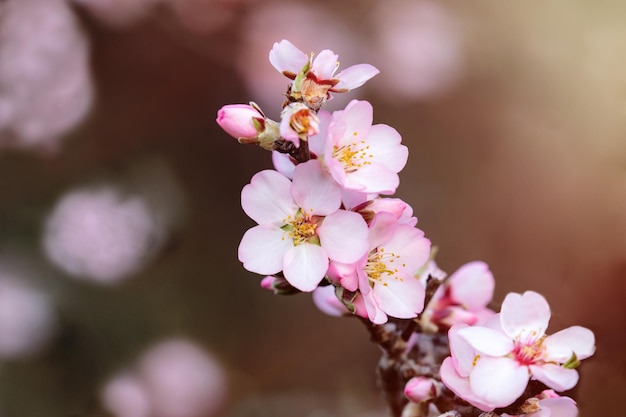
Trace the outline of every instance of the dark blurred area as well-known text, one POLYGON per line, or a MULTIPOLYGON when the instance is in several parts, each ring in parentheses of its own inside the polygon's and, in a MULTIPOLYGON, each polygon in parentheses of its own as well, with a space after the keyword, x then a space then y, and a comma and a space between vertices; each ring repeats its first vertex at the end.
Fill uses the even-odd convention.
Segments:
POLYGON ((328 102, 327 110, 339 110, 353 97, 373 102, 375 123, 390 124, 400 132, 411 153, 397 195, 413 206, 421 228, 439 249, 437 263, 449 273, 472 259, 487 261, 496 278, 496 302, 512 291, 536 290, 544 295, 553 307, 549 334, 574 324, 588 327, 596 333, 597 355, 583 363, 576 395, 581 416, 617 415, 626 387, 626 360, 622 351, 626 340, 626 212, 626 4, 619 2, 550 1, 545 3, 418 1, 94 0, 0 0, 0 417, 239 417, 372 417, 385 415, 385 406, 375 386, 376 349, 358 320, 329 318, 317 310, 307 294, 280 298, 259 288, 259 277, 245 271, 236 258, 239 239, 252 224, 239 207, 240 190, 256 172, 271 166, 270 154, 259 148, 240 145, 215 125, 216 112, 223 104, 257 102, 269 116, 277 119, 287 82, 267 61, 272 44, 286 37, 305 52, 328 48, 338 53, 343 67, 370 62, 382 71, 365 86, 328 102))

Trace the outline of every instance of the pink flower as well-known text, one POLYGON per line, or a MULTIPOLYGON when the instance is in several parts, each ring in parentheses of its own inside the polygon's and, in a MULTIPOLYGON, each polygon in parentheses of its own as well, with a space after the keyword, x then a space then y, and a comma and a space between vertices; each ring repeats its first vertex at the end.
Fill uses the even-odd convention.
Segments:
POLYGON ((319 109, 330 96, 330 92, 347 92, 362 85, 379 72, 376 68, 368 64, 361 64, 350 67, 336 75, 335 73, 339 66, 338 57, 333 51, 323 50, 313 60, 313 53, 310 57, 287 40, 275 43, 269 54, 269 59, 272 65, 281 73, 294 81, 290 92, 291 96, 298 100, 302 99, 304 103, 315 109, 319 109))
POLYGON ((399 184, 398 172, 404 168, 408 157, 408 150, 405 145, 400 145, 401 137, 397 131, 391 127, 383 124, 372 125, 373 115, 372 105, 366 101, 352 100, 343 111, 334 112, 327 133, 324 155, 324 161, 329 171, 333 177, 342 187, 367 193, 393 194, 399 184))
POLYGON ((495 281, 493 275, 489 269, 488 265, 483 262, 476 261, 465 264, 452 274, 445 284, 442 291, 437 293, 437 298, 429 318, 436 324, 449 327, 457 323, 465 323, 469 325, 480 324, 496 313, 487 307, 493 296, 495 281))
MULTIPOLYGON (((451 370, 442 366, 442 380, 451 387, 460 387, 458 379, 463 379, 474 399, 498 407, 504 407, 515 401, 524 391, 528 383, 529 376, 558 391, 564 391, 573 388, 578 380, 578 372, 574 369, 580 361, 592 355, 595 349, 595 340, 593 332, 583 327, 573 326, 551 335, 544 334, 550 318, 549 305, 543 296, 535 292, 529 291, 523 294, 509 293, 503 303, 501 313, 486 323, 487 328, 478 326, 461 328, 449 337, 452 347, 454 337, 464 342, 455 342, 456 348, 451 350, 457 376, 453 376, 451 370)), ((464 399, 469 399, 457 393, 464 399)))
POLYGON ((335 292, 336 287, 332 285, 322 287, 319 287, 314 290, 312 294, 313 300, 318 309, 324 313, 331 316, 337 317, 351 313, 341 301, 340 301, 335 292))
POLYGON ((325 173, 317 159, 295 166, 293 182, 276 171, 266 170, 256 174, 242 192, 242 208, 259 225, 245 232, 239 247, 239 259, 249 271, 270 276, 281 271, 288 282, 301 291, 313 291, 326 274, 330 260, 351 264, 362 257, 367 249, 367 225, 359 214, 339 209, 341 202, 341 191, 338 185, 325 173))
POLYGON ((221 128, 230 135, 239 140, 240 143, 253 144, 257 144, 268 150, 272 150, 273 141, 279 137, 277 122, 267 119, 255 103, 249 105, 243 104, 235 104, 223 106, 218 112, 217 121, 221 128))
POLYGON ((288 105, 284 108, 281 114, 280 133, 282 138, 293 143, 298 147, 300 139, 307 140, 309 136, 315 135, 319 133, 319 127, 320 121, 315 112, 302 103, 296 102, 288 105))
POLYGON ((430 242, 421 230, 408 225, 399 223, 393 214, 382 211, 372 220, 368 239, 369 245, 369 252, 353 265, 347 265, 334 261, 329 272, 344 287, 350 291, 358 289, 370 320, 378 324, 385 323, 389 316, 400 318, 414 318, 423 309, 425 290, 415 273, 428 259, 430 251, 430 242))

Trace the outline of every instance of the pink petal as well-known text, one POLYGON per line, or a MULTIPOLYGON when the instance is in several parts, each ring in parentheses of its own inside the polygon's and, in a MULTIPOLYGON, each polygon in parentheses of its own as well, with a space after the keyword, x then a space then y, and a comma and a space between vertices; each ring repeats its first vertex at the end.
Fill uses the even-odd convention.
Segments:
POLYGON ((368 251, 370 251, 388 242, 394 234, 398 225, 398 221, 393 214, 386 212, 382 212, 375 215, 370 224, 368 237, 369 245, 368 251))
POLYGON ((285 278, 291 285, 300 290, 306 292, 310 292, 315 289, 323 278, 328 267, 328 257, 325 251, 320 246, 307 243, 293 247, 287 251, 284 258, 283 271, 285 278))
POLYGON ((368 134, 372 125, 373 115, 373 106, 367 101, 352 100, 341 113, 337 112, 333 115, 333 119, 329 126, 329 133, 332 139, 334 145, 340 146, 347 145, 365 138, 368 134))
POLYGON ((241 194, 241 202, 244 212, 255 221, 259 224, 273 224, 277 225, 284 224, 284 219, 291 215, 295 214, 298 208, 294 202, 290 192, 291 182, 281 174, 272 170, 264 170, 254 175, 249 184, 244 187, 241 194))
POLYGON ((331 80, 335 71, 336 71, 338 63, 338 56, 332 50, 325 49, 320 52, 314 59, 312 63, 311 68, 312 72, 316 75, 319 80, 331 80))
POLYGON ((500 317, 503 330, 511 338, 532 336, 534 338, 538 338, 545 334, 551 315, 549 305, 543 296, 533 291, 528 291, 523 294, 509 293, 502 304, 500 317))
MULTIPOLYGON (((351 173, 345 174, 345 179, 342 184, 344 187, 366 193, 376 193, 388 195, 395 193, 399 183, 399 176, 394 172, 379 165, 366 165, 351 173)), ((343 171, 343 167, 340 169, 343 171)))
POLYGON ((300 140, 298 134, 292 129, 290 124, 292 119, 289 117, 282 117, 281 120, 279 129, 281 137, 287 141, 292 142, 298 148, 300 144, 300 140))
POLYGON ((314 290, 312 294, 313 301, 317 308, 326 314, 331 316, 338 317, 349 313, 349 312, 342 302, 338 299, 335 293, 335 287, 332 285, 324 287, 319 287, 314 290))
MULTIPOLYGON (((548 410, 551 412, 544 415, 547 417, 576 417, 578 414, 578 408, 575 401, 568 397, 560 397, 558 398, 550 398, 544 399, 539 401, 539 405, 542 410, 548 410)), ((532 413, 532 417, 540 417, 533 414, 532 413)))
POLYGON ((533 378, 543 383, 549 387, 557 391, 565 391, 573 388, 578 383, 579 376, 578 372, 574 369, 568 369, 558 365, 550 363, 548 363, 541 365, 530 365, 529 367, 533 378))
POLYGON ((399 224, 396 228, 392 238, 385 244, 385 248, 388 253, 392 252, 400 257, 401 265, 395 265, 399 268, 405 269, 412 275, 427 262, 430 256, 431 243, 430 240, 424 237, 424 232, 414 227, 407 225, 399 224))
POLYGON ((272 162, 275 169, 277 171, 289 179, 293 179, 293 173, 295 169, 295 165, 290 156, 286 154, 276 151, 272 151, 272 162))
POLYGON ((321 225, 316 229, 322 246, 326 251, 330 259, 347 264, 354 263, 361 259, 367 253, 368 243, 367 239, 368 233, 367 225, 359 214, 343 210, 339 210, 324 219, 321 225))
POLYGON ((323 156, 325 152, 325 148, 327 139, 327 133, 329 125, 331 121, 331 115, 328 111, 324 110, 320 110, 317 115, 319 119, 319 133, 314 135, 309 136, 308 140, 309 142, 309 147, 310 151, 319 157, 323 156))
POLYGON ((257 226, 248 230, 243 236, 238 249, 238 258, 244 264, 244 268, 252 272, 265 275, 271 275, 280 272, 283 268, 283 259, 288 250, 293 247, 293 243, 291 239, 283 239, 284 232, 280 228, 268 226, 257 226))
POLYGON ((460 267, 449 279, 449 284, 452 298, 457 302, 469 310, 478 310, 483 308, 492 300, 495 284, 495 280, 487 264, 479 261, 475 261, 466 264, 460 267))
POLYGON ((372 126, 365 141, 369 147, 369 151, 373 156, 372 163, 379 164, 396 173, 402 170, 406 164, 408 157, 408 148, 401 144, 401 137, 397 130, 387 125, 381 124, 372 126))
POLYGON ((278 71, 284 74, 286 72, 296 75, 304 66, 308 61, 308 56, 288 41, 283 39, 279 42, 274 44, 272 49, 269 54, 269 61, 278 71))
POLYGON ((419 279, 407 274, 403 277, 403 281, 391 279, 385 280, 384 284, 380 283, 375 284, 373 290, 374 296, 377 301, 379 306, 387 315, 398 318, 414 318, 423 310, 424 304, 425 290, 419 279))
POLYGON ((375 299, 373 292, 366 293, 365 295, 362 290, 360 294, 367 312, 368 317, 372 323, 379 324, 383 324, 387 322, 388 318, 384 311, 380 307, 375 299))
POLYGON ((357 275, 355 269, 355 264, 349 264, 333 261, 331 261, 327 272, 327 276, 331 279, 332 282, 340 285, 350 291, 356 291, 358 287, 358 280, 357 275))
POLYGON ((546 349, 545 353, 547 360, 562 363, 566 362, 571 358, 572 353, 576 353, 577 358, 581 360, 592 356, 595 350, 595 337, 593 332, 586 328, 578 326, 572 326, 547 337, 543 343, 546 349))
POLYGON ((516 361, 505 357, 496 358, 488 357, 481 357, 477 362, 469 377, 470 387, 473 393, 484 401, 497 407, 505 407, 511 404, 521 396, 528 384, 529 376, 527 367, 519 365, 516 361))
POLYGON ((469 380, 460 376, 456 371, 451 357, 446 357, 443 362, 440 369, 440 374, 442 382, 453 392, 459 397, 483 411, 492 411, 496 407, 488 403, 477 398, 470 388, 469 380))
POLYGON ((476 326, 459 330, 459 335, 464 339, 477 351, 486 355, 493 356, 503 356, 509 353, 513 350, 514 345, 512 340, 501 332, 489 328, 476 326))
POLYGON ((335 78, 340 80, 338 84, 333 87, 330 91, 348 91, 359 87, 380 72, 378 69, 371 65, 367 64, 358 64, 347 68, 336 75, 335 78))
POLYGON ((310 160, 296 166, 294 172, 294 177, 291 189, 291 194, 296 204, 304 210, 307 215, 328 215, 338 210, 341 204, 341 189, 337 183, 323 170, 318 160, 310 160))

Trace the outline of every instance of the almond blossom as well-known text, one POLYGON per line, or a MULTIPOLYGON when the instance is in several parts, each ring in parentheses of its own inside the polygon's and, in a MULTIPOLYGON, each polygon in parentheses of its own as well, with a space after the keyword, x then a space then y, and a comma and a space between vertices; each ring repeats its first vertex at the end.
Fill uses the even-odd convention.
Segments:
POLYGON ((325 49, 314 58, 313 52, 310 57, 284 38, 282 41, 275 43, 269 54, 269 59, 272 65, 281 73, 294 81, 290 88, 290 96, 295 100, 301 100, 310 107, 314 109, 319 109, 327 99, 331 98, 330 92, 347 92, 362 85, 379 72, 376 68, 368 64, 361 64, 352 66, 334 75, 339 66, 338 57, 333 51, 325 49))
POLYGON ((274 140, 279 139, 279 127, 278 123, 265 117, 263 113, 255 103, 251 102, 249 105, 245 104, 239 104, 225 105, 218 111, 217 122, 222 129, 241 143, 248 144, 257 144, 267 150, 272 150, 274 140))
POLYGON ((334 261, 329 273, 339 280, 340 285, 351 291, 358 290, 366 309, 369 319, 374 323, 380 324, 386 322, 389 316, 397 318, 414 318, 424 307, 425 288, 414 273, 428 260, 430 249, 430 242, 421 230, 405 224, 400 224, 392 213, 381 212, 372 221, 368 238, 369 250, 352 268, 334 261))
POLYGON ((293 143, 298 148, 300 139, 307 140, 309 136, 318 134, 320 121, 316 114, 309 107, 302 103, 291 103, 283 109, 281 114, 280 133, 282 138, 293 143))
POLYGON ((524 392, 530 377, 559 392, 573 388, 578 380, 578 372, 574 369, 580 361, 592 355, 595 349, 594 333, 585 327, 573 326, 551 335, 545 333, 550 317, 550 308, 544 297, 535 292, 528 291, 522 294, 509 293, 503 302, 501 312, 484 326, 464 327, 454 325, 449 334, 452 357, 442 363, 441 373, 442 381, 460 397, 486 411, 511 404, 524 392))
POLYGON ((334 112, 326 134, 324 154, 324 162, 332 176, 342 187, 366 193, 393 194, 399 184, 398 172, 404 168, 408 157, 408 150, 405 146, 400 144, 401 136, 395 129, 387 125, 381 124, 372 125, 373 117, 373 109, 371 104, 366 101, 352 100, 344 110, 334 112))
POLYGON ((361 216, 356 213, 339 209, 341 202, 341 189, 323 170, 318 160, 311 160, 296 166, 293 181, 274 170, 265 170, 256 174, 242 192, 242 205, 244 212, 259 224, 245 233, 239 247, 239 259, 249 271, 267 275, 277 274, 282 271, 286 280, 300 291, 313 291, 325 276, 330 260, 346 263, 357 262, 367 251, 367 225, 361 216))

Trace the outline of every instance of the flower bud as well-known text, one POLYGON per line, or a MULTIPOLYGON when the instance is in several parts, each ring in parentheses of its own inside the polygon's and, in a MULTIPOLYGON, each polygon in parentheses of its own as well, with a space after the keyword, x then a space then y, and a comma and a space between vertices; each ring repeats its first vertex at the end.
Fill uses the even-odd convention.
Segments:
POLYGON ((248 144, 256 144, 268 150, 272 150, 274 140, 278 139, 279 135, 278 130, 278 124, 270 119, 267 119, 258 106, 254 103, 248 104, 235 104, 223 106, 218 112, 217 123, 229 134, 235 138, 241 143, 248 144))
POLYGON ((407 382, 404 391, 405 396, 411 401, 417 403, 428 400, 432 400, 438 396, 438 389, 436 384, 431 378, 421 377, 414 377, 407 382))

